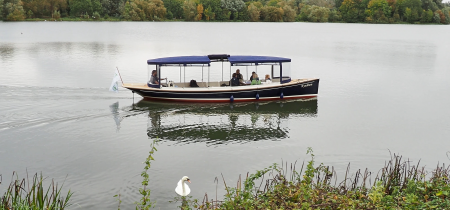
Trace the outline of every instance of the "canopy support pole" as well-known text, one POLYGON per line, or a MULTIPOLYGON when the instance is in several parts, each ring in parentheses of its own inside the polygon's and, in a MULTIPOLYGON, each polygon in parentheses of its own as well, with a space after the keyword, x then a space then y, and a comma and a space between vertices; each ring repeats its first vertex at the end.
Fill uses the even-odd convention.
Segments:
MULTIPOLYGON (((209 83, 210 79, 210 67, 208 64, 208 81, 207 85, 208 83, 208 89, 210 87, 209 83)), ((203 68, 203 67, 202 66, 202 68, 203 68)))
POLYGON ((183 77, 184 75, 184 84, 185 82, 185 67, 184 65, 184 70, 183 75, 184 73, 183 77))
POLYGON ((181 82, 181 64, 180 66, 180 84, 181 82))
POLYGON ((203 77, 204 78, 203 74, 204 76, 203 66, 202 64, 202 82, 204 81, 203 77))
POLYGON ((223 78, 223 59, 222 62, 222 81, 224 81, 223 78))
POLYGON ((157 67, 157 72, 158 80, 159 88, 161 88, 161 70, 160 72, 161 66, 159 65, 155 66, 157 67))
POLYGON ((246 78, 250 78, 248 76, 248 66, 246 66, 246 78))

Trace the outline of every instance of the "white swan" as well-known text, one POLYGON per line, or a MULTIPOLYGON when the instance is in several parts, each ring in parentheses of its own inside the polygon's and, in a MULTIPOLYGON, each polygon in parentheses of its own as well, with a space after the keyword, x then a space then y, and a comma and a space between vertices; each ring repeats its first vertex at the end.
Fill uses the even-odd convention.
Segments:
POLYGON ((189 178, 187 176, 183 176, 181 180, 179 180, 179 181, 176 188, 175 187, 175 192, 181 196, 187 196, 190 192, 190 190, 189 186, 184 182, 187 181, 190 183, 191 183, 189 178))

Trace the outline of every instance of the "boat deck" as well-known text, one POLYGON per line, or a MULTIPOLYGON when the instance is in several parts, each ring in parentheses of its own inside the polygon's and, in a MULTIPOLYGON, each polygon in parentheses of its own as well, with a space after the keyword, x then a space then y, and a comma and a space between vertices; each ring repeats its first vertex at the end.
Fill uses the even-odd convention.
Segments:
POLYGON ((151 87, 148 87, 146 83, 124 83, 122 86, 125 88, 131 89, 150 90, 178 91, 182 92, 187 91, 191 92, 194 91, 212 91, 245 90, 250 90, 274 87, 287 86, 300 83, 307 83, 311 81, 318 80, 316 79, 292 79, 289 83, 285 83, 281 84, 278 82, 273 82, 268 84, 263 82, 259 85, 253 85, 231 86, 219 86, 225 82, 210 82, 207 88, 207 82, 198 82, 199 87, 186 87, 186 83, 173 83, 179 87, 161 87, 160 89, 151 87))

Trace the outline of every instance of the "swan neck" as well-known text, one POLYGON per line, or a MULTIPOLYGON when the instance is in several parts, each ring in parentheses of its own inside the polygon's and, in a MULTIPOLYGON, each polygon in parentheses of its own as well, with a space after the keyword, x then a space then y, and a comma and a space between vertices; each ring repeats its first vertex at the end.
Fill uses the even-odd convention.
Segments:
POLYGON ((181 185, 182 183, 182 192, 183 196, 186 194, 185 189, 185 182, 183 179, 181 185))

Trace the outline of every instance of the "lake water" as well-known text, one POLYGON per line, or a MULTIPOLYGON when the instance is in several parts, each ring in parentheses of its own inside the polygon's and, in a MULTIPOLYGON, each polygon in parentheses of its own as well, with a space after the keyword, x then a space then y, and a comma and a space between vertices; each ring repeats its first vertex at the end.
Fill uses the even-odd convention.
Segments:
MULTIPOLYGON (((123 201, 121 208, 130 210, 137 199, 141 180, 140 175, 153 138, 160 138, 150 171, 150 188, 158 209, 171 209, 179 205, 167 202, 176 197, 174 190, 179 179, 186 174, 191 178, 191 196, 201 199, 207 191, 210 197, 216 196, 214 179, 222 175, 233 186, 239 176, 277 163, 309 160, 305 150, 312 146, 317 161, 334 167, 341 179, 349 162, 353 171, 367 168, 375 174, 390 157, 390 152, 400 154, 414 162, 419 161, 430 170, 438 163, 450 163, 446 154, 450 149, 450 38, 450 25, 390 25, 311 23, 253 23, 107 22, 0 22, 0 173, 3 177, 0 193, 3 193, 15 170, 23 177, 27 169, 30 174, 42 172, 44 176, 62 183, 66 177, 64 189, 74 191, 72 209, 115 209, 118 203, 113 196, 120 193, 123 201), (125 82, 145 82, 147 77, 146 60, 152 58, 185 55, 204 55, 217 53, 278 56, 292 58, 292 78, 320 78, 319 96, 316 100, 262 103, 231 104, 173 104, 148 102, 124 89, 114 93, 107 91, 117 66, 125 82)), ((218 197, 225 194, 223 183, 219 181, 218 197)), ((168 72, 165 76, 175 78, 179 72, 168 72)))

